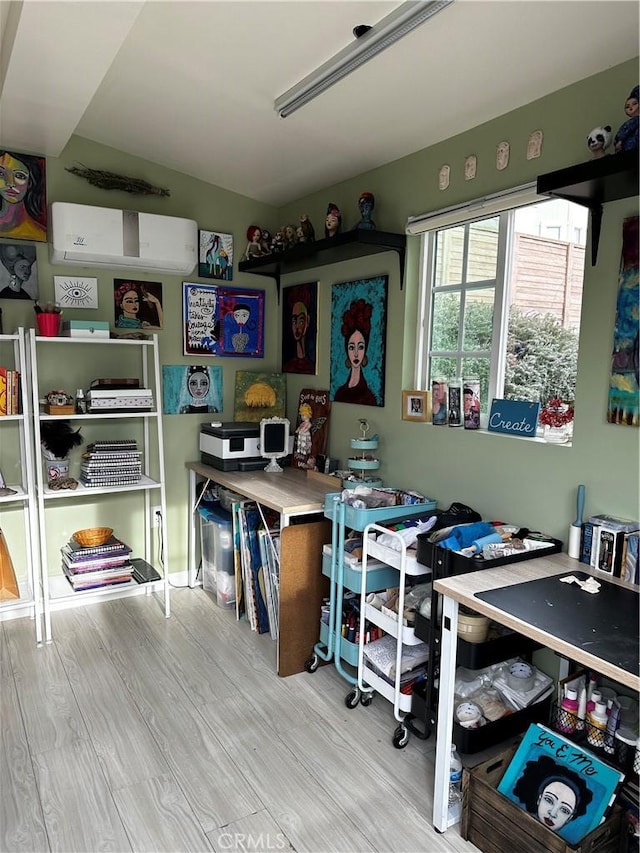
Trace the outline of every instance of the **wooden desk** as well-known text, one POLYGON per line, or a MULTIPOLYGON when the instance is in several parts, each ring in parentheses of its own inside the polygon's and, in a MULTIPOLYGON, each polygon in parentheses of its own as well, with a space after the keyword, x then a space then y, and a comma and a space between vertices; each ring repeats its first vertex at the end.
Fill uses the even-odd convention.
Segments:
POLYGON ((331 526, 328 520, 290 525, 291 518, 312 515, 324 512, 325 494, 339 490, 339 480, 334 487, 308 477, 303 470, 288 468, 281 473, 221 471, 200 462, 189 462, 185 464, 189 472, 188 578, 190 587, 196 585, 197 502, 196 495, 196 482, 198 477, 225 487, 279 513, 281 518, 279 631, 277 646, 277 673, 283 677, 303 671, 305 662, 309 658, 318 639, 321 602, 327 590, 327 580, 322 574, 322 545, 331 541, 331 526))
MULTIPOLYGON (((604 580, 602 575, 563 553, 519 563, 438 580, 434 584, 434 590, 443 596, 442 617, 442 635, 434 789, 433 826, 442 833, 448 827, 448 798, 450 747, 453 731, 453 706, 457 640, 458 608, 462 604, 517 632, 533 639, 561 655, 637 692, 640 688, 640 677, 622 668, 614 660, 595 656, 586 648, 569 643, 496 606, 476 597, 476 593, 513 586, 540 579, 581 572, 594 575, 600 582, 615 584, 638 594, 638 587, 632 587, 614 579, 604 580)), ((581 618, 579 607, 573 615, 576 621, 581 618)), ((638 644, 638 636, 630 639, 638 644)))

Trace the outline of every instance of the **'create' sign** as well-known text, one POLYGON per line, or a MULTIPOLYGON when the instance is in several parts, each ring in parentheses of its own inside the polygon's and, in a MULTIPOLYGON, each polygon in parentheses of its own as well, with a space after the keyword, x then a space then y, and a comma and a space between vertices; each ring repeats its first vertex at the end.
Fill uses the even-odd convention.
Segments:
POLYGON ((536 402, 500 399, 493 398, 487 430, 496 432, 528 437, 536 437, 537 425, 540 404, 536 402))

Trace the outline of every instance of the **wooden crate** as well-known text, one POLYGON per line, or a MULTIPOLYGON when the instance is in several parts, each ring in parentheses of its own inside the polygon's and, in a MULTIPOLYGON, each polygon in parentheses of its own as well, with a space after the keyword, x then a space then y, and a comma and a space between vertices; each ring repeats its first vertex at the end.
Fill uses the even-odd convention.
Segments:
POLYGON ((582 839, 577 847, 571 847, 560 837, 545 827, 540 822, 499 793, 496 789, 515 751, 514 745, 492 759, 463 772, 463 810, 461 828, 461 838, 470 841, 485 853, 579 853, 618 853, 620 841, 621 811, 617 806, 602 824, 582 839))

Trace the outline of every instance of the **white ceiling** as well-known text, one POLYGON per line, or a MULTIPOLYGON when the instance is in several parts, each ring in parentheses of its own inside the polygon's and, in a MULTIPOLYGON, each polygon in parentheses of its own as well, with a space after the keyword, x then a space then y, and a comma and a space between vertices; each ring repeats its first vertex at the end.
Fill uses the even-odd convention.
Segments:
POLYGON ((235 0, 149 0, 145 2, 59 2, 55 0, 0 1, 0 144, 10 149, 57 157, 74 133, 269 204, 280 205, 431 145, 639 54, 639 3, 635 0, 459 0, 289 118, 280 120, 273 108, 274 99, 353 40, 353 26, 376 23, 400 3, 363 0, 296 0, 292 2, 235 0))

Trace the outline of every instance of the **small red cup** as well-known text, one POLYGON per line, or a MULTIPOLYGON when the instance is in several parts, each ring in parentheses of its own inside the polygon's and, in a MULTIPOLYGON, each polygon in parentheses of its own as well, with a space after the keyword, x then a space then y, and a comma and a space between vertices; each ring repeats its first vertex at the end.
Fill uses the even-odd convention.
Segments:
POLYGON ((41 312, 35 314, 38 335, 48 337, 58 336, 60 331, 61 319, 61 314, 56 312, 41 312))

